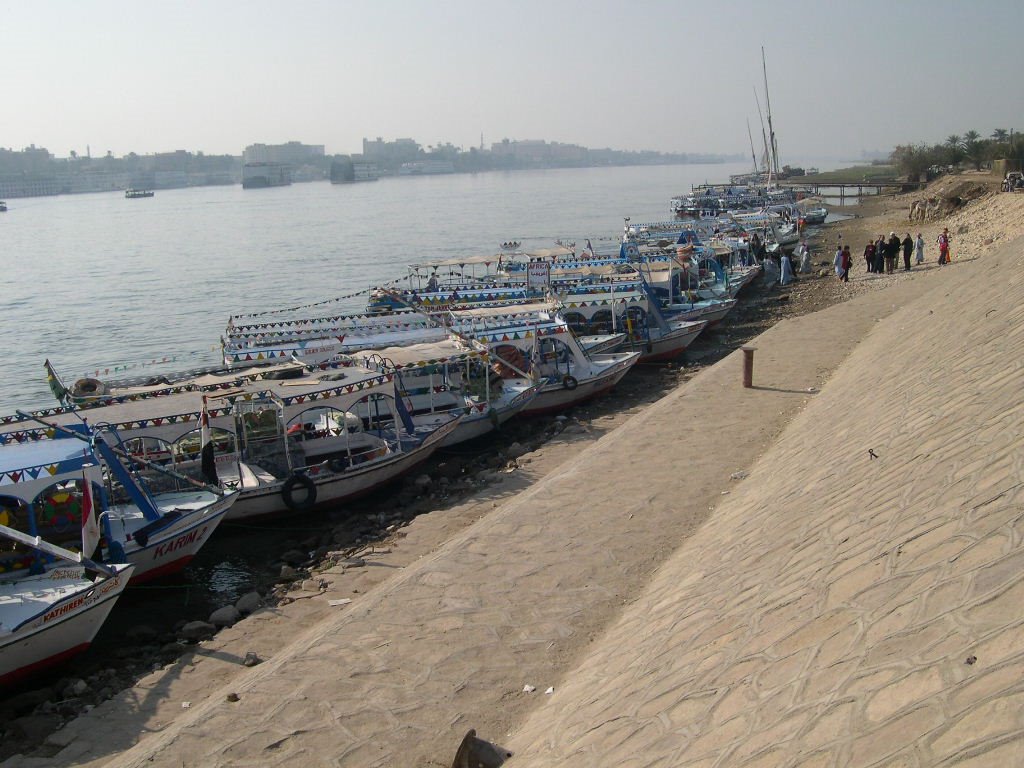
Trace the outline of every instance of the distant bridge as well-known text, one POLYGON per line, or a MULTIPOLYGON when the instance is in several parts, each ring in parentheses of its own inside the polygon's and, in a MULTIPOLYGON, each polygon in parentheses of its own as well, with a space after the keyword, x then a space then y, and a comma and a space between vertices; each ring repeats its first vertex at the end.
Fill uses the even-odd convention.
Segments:
POLYGON ((830 190, 825 196, 832 197, 838 196, 841 201, 847 196, 860 197, 865 195, 865 189, 870 194, 881 195, 884 191, 893 194, 917 190, 925 187, 928 182, 912 181, 868 181, 864 180, 855 182, 816 182, 798 178, 782 180, 777 183, 781 186, 804 189, 817 196, 822 196, 821 190, 830 190), (838 195, 831 191, 838 190, 838 195))

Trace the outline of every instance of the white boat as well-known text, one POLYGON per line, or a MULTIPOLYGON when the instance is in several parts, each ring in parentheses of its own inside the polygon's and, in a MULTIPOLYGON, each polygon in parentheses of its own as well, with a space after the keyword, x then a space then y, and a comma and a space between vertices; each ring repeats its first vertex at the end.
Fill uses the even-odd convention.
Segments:
MULTIPOLYGON (((191 483, 185 478, 162 478, 160 470, 150 473, 150 483, 142 480, 141 472, 129 465, 137 464, 139 458, 119 452, 114 435, 102 430, 92 430, 83 424, 57 425, 40 418, 43 431, 30 431, 32 439, 43 445, 49 442, 70 442, 90 461, 85 474, 101 488, 108 503, 101 518, 104 535, 100 552, 104 560, 134 565, 133 582, 140 583, 178 572, 186 566, 208 540, 236 499, 238 493, 191 483), (173 483, 180 487, 163 491, 159 490, 160 481, 173 483)), ((48 540, 53 540, 82 503, 80 493, 59 491, 46 498, 39 529, 48 540), (52 518, 52 531, 46 527, 52 518)))
MULTIPOLYGON (((487 346, 454 337, 440 341, 379 348, 370 353, 363 353, 358 360, 369 369, 395 373, 401 396, 407 400, 414 422, 419 425, 438 425, 454 414, 463 414, 459 424, 443 441, 442 446, 450 446, 483 436, 507 421, 527 407, 538 393, 537 382, 519 378, 506 380, 496 375, 487 346)), ((381 417, 392 416, 387 401, 374 404, 381 417)), ((363 418, 369 418, 368 406, 362 405, 356 412, 363 418)))
MULTIPOLYGON (((463 414, 445 414, 425 423, 415 423, 396 389, 395 375, 344 363, 310 370, 296 363, 168 377, 154 382, 104 382, 104 394, 90 403, 78 403, 78 413, 50 413, 47 422, 69 424, 83 416, 110 424, 122 441, 117 447, 130 454, 190 478, 206 478, 228 491, 237 491, 237 498, 226 514, 226 520, 313 510, 361 495, 397 477, 429 457, 459 423, 463 414), (200 421, 204 412, 208 412, 213 457, 203 466, 200 421), (389 400, 387 408, 377 406, 389 400)), ((163 493, 192 490, 164 473, 146 471, 146 478, 162 484, 163 493)))
MULTIPOLYGON (((46 540, 36 533, 37 529, 52 528, 43 517, 53 511, 54 505, 83 494, 87 483, 92 483, 98 468, 73 439, 0 446, 0 686, 11 684, 74 656, 89 646, 131 577, 135 566, 125 563, 102 564, 46 540)), ((72 538, 71 545, 82 548, 81 504, 77 505, 79 517, 68 520, 65 535, 72 538)))
POLYGON ((539 393, 521 412, 527 416, 558 411, 595 397, 611 389, 639 360, 641 353, 632 351, 590 355, 584 350, 564 319, 546 304, 519 306, 516 317, 491 309, 476 309, 452 313, 452 327, 461 334, 487 344, 503 378, 511 379, 532 377, 541 380, 539 393))

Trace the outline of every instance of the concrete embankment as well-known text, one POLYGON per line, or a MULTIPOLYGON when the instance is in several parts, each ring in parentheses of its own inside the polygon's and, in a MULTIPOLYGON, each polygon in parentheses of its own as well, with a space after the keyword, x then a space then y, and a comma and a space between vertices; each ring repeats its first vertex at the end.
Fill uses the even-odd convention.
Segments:
MULTIPOLYGON (((979 755, 977 765, 1013 765, 1020 734, 1024 629, 1021 625, 1021 460, 1022 244, 1018 240, 975 260, 929 271, 815 314, 784 321, 756 339, 755 389, 743 389, 737 352, 566 461, 526 491, 504 501, 418 559, 406 559, 369 592, 343 591, 347 574, 326 573, 331 589, 307 602, 354 598, 251 670, 237 664, 253 638, 221 639, 208 657, 173 666, 58 732, 51 758, 15 759, 18 766, 450 765, 457 743, 469 728, 517 752, 510 765, 881 765, 893 758, 920 767, 979 755), (177 693, 193 677, 188 709, 177 693)), ((269 610, 243 623, 288 632, 269 610)), ((410 525, 410 539, 430 523, 429 516, 410 525)))
POLYGON ((678 550, 546 707, 539 708, 511 742, 517 765, 814 766, 1004 766, 1024 764, 1024 406, 1024 240, 1018 238, 971 264, 942 270, 925 295, 881 320, 711 520, 678 550))

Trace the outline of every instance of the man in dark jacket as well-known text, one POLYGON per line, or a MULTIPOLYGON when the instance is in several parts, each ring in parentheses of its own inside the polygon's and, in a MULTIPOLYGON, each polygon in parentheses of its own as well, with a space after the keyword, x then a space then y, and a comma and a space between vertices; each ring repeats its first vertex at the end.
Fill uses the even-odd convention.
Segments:
POLYGON ((911 267, 911 257, 914 247, 914 242, 908 232, 902 242, 902 244, 904 267, 905 271, 910 271, 911 267))
POLYGON ((885 253, 886 273, 891 275, 894 271, 895 263, 899 253, 901 242, 895 232, 891 232, 890 237, 886 245, 885 253))

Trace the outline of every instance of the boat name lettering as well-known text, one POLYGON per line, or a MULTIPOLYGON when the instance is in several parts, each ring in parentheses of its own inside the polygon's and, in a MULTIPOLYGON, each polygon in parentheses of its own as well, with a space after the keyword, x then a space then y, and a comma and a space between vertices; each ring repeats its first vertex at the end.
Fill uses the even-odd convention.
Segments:
POLYGON ((153 558, 157 559, 163 556, 193 543, 198 540, 202 540, 203 536, 207 529, 207 525, 200 529, 195 529, 190 532, 183 535, 172 541, 166 542, 154 548, 154 553, 153 558))
POLYGON ((60 606, 44 615, 44 623, 64 615, 79 608, 86 602, 88 595, 83 595, 70 602, 60 606))
POLYGON ((84 569, 78 568, 63 568, 59 569, 54 569, 48 573, 48 578, 55 580, 74 579, 81 578, 84 572, 84 569))

